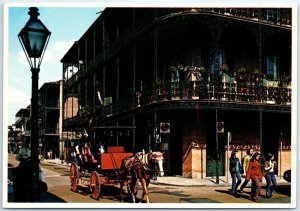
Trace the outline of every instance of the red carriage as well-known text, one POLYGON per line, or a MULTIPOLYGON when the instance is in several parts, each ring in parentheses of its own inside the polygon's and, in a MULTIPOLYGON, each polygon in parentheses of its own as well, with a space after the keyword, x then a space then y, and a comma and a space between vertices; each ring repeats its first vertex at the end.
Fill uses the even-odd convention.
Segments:
POLYGON ((133 156, 133 153, 124 152, 123 146, 111 146, 107 148, 107 152, 100 154, 99 160, 94 158, 90 151, 88 147, 83 147, 79 155, 77 150, 77 156, 78 162, 72 162, 70 169, 71 190, 76 192, 80 186, 83 187, 89 187, 91 194, 91 198, 98 200, 101 194, 101 186, 112 186, 120 182, 121 176, 119 170, 123 159, 129 156, 133 156))
POLYGON ((162 165, 163 157, 163 153, 159 152, 141 153, 137 153, 134 157, 132 153, 124 152, 124 146, 109 146, 106 153, 101 153, 97 161, 90 152, 89 148, 85 147, 81 148, 81 152, 77 151, 77 158, 83 161, 82 163, 78 162, 72 162, 70 169, 71 190, 75 192, 81 187, 90 188, 91 198, 98 200, 101 195, 101 188, 107 186, 112 186, 120 184, 121 193, 121 199, 123 202, 123 185, 127 186, 127 192, 131 195, 133 203, 135 202, 138 189, 138 180, 141 184, 143 189, 142 200, 146 195, 146 202, 149 203, 148 192, 147 188, 153 175, 158 174, 163 177, 163 169, 162 165))

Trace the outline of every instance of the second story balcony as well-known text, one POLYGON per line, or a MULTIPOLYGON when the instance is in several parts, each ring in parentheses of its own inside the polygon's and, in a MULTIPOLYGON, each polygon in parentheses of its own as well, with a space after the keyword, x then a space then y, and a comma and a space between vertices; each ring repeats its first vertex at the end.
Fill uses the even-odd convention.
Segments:
POLYGON ((189 70, 182 69, 173 67, 171 71, 171 80, 167 81, 159 80, 152 86, 147 88, 141 88, 141 90, 137 91, 134 96, 125 96, 117 103, 113 103, 105 107, 104 111, 106 116, 117 114, 129 110, 152 104, 163 102, 174 102, 178 101, 191 102, 227 102, 233 105, 239 106, 239 104, 258 105, 264 105, 280 107, 285 107, 290 111, 292 95, 292 87, 290 77, 282 76, 275 80, 268 77, 269 76, 256 71, 247 71, 243 68, 240 69, 230 74, 225 71, 207 72, 195 67, 187 67, 189 70), (136 99, 134 104, 131 99, 136 99))

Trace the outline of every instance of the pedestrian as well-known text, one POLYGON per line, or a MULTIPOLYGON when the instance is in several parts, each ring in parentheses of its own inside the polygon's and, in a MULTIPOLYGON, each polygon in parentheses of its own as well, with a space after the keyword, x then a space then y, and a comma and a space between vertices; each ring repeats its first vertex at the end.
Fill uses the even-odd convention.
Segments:
POLYGON ((241 170, 242 170, 240 162, 238 158, 236 157, 237 151, 232 151, 229 161, 229 169, 232 179, 232 188, 230 193, 234 195, 237 195, 237 189, 241 182, 241 170))
POLYGON ((276 167, 276 161, 274 161, 274 155, 270 153, 268 153, 266 157, 265 165, 264 170, 265 170, 264 175, 267 184, 266 189, 266 199, 273 198, 273 197, 272 193, 276 187, 276 184, 277 186, 274 170, 275 165, 276 167), (272 187, 271 185, 272 182, 272 187))
POLYGON ((13 170, 13 186, 14 202, 30 202, 35 201, 35 198, 42 192, 47 191, 47 185, 46 183, 41 180, 43 180, 41 168, 39 170, 39 179, 37 182, 37 188, 33 190, 33 186, 32 182, 34 178, 33 172, 33 168, 31 158, 31 150, 30 150, 26 148, 22 148, 19 152, 20 153, 16 156, 16 160, 19 161, 19 165, 13 170))
MULTIPOLYGON (((242 177, 246 178, 246 173, 248 169, 249 163, 254 151, 253 148, 248 148, 246 152, 246 155, 243 157, 242 162, 243 172, 242 177)), ((245 179, 240 188, 240 190, 242 193, 244 189, 249 182, 249 180, 245 179)))
POLYGON ((52 159, 52 151, 51 149, 49 153, 50 155, 50 159, 52 159))
POLYGON ((258 202, 258 196, 260 192, 261 186, 262 175, 260 161, 260 154, 259 152, 255 152, 250 160, 248 168, 246 175, 246 180, 250 180, 251 178, 251 192, 250 199, 254 201, 254 202, 258 202))

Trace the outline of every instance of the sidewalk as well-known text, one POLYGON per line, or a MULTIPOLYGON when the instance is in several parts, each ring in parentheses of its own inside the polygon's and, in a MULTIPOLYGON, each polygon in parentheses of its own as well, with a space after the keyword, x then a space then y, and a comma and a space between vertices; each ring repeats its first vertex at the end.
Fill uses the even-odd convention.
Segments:
MULTIPOLYGON (((159 185, 180 186, 184 187, 195 186, 200 186, 198 187, 205 186, 214 186, 218 187, 222 186, 223 187, 227 187, 225 186, 231 187, 232 180, 230 175, 227 179, 227 176, 220 176, 219 179, 219 184, 216 183, 216 177, 212 177, 196 178, 187 178, 180 176, 165 176, 163 177, 157 177, 157 180, 152 180, 151 183, 154 184, 159 185)), ((57 159, 47 160, 46 159, 42 162, 45 162, 57 165, 70 166, 70 163, 64 162, 62 164, 61 160, 57 159)), ((276 176, 276 180, 278 185, 283 184, 290 184, 282 178, 276 176)), ((262 184, 263 186, 267 183, 263 177, 262 184)), ((251 181, 247 187, 251 185, 251 181)), ((242 181, 244 181, 244 178, 242 178, 242 181)))

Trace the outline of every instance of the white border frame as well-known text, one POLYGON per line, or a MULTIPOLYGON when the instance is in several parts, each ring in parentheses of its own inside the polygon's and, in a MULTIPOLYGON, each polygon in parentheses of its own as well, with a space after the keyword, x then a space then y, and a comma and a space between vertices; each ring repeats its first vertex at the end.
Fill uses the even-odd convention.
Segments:
POLYGON ((3 179, 3 196, 2 200, 4 208, 99 208, 166 208, 171 209, 186 208, 242 208, 269 208, 296 208, 296 190, 297 184, 296 165, 299 164, 296 154, 297 148, 297 127, 298 129, 297 120, 298 114, 297 110, 298 106, 298 94, 297 96, 298 86, 297 81, 299 81, 298 76, 297 69, 298 41, 297 37, 298 27, 298 11, 297 4, 293 2, 278 3, 274 2, 250 2, 241 2, 231 1, 226 3, 216 2, 192 2, 188 1, 183 3, 182 1, 164 2, 154 0, 149 2, 130 2, 130 1, 95 3, 90 2, 84 3, 73 2, 59 3, 38 3, 34 2, 8 3, 4 4, 4 12, 3 53, 3 129, 3 133, 2 137, 3 141, 3 179), (7 173, 7 158, 8 154, 7 149, 7 112, 8 106, 7 106, 8 66, 8 55, 5 53, 8 52, 8 10, 12 7, 29 7, 33 6, 40 7, 134 7, 151 7, 155 4, 158 7, 242 7, 288 7, 292 8, 292 89, 293 93, 292 98, 292 109, 291 113, 292 121, 292 135, 291 139, 292 151, 292 161, 291 165, 293 170, 292 175, 291 203, 274 204, 270 203, 262 204, 258 203, 254 204, 227 203, 217 204, 210 203, 192 204, 164 203, 140 204, 135 204, 119 203, 115 204, 107 203, 97 203, 93 204, 85 203, 7 203, 7 187, 6 183, 7 173))

